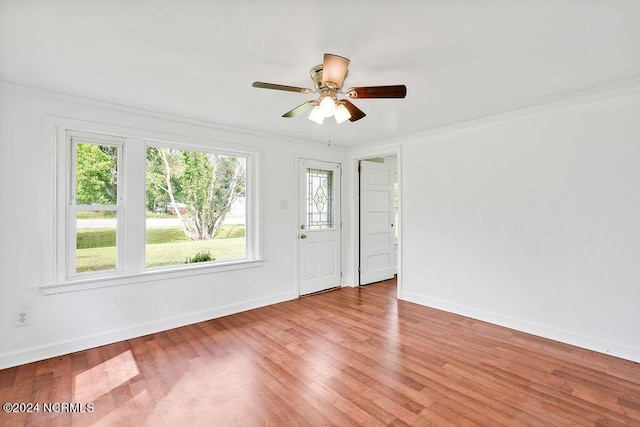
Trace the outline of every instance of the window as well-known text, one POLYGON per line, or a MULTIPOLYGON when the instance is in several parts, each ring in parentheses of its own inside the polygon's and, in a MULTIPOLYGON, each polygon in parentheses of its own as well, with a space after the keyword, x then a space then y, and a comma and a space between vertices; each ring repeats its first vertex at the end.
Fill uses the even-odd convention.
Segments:
POLYGON ((332 189, 333 183, 333 171, 307 168, 307 224, 309 229, 329 229, 333 228, 333 193, 332 189))
POLYGON ((121 269, 122 228, 118 224, 122 208, 119 188, 123 140, 118 138, 112 138, 69 133, 72 166, 70 184, 68 214, 69 248, 69 270, 68 275, 72 277, 82 273, 101 271, 116 271, 121 269))
POLYGON ((57 144, 57 192, 56 229, 52 262, 54 284, 42 286, 54 288, 85 283, 93 287, 102 287, 96 281, 136 282, 160 274, 198 274, 197 270, 253 267, 259 259, 255 194, 257 183, 255 172, 257 154, 249 150, 240 152, 223 148, 217 149, 181 141, 169 142, 148 138, 123 136, 121 132, 112 132, 118 136, 78 131, 54 124, 57 144))
POLYGON ((399 221, 398 200, 398 191, 397 172, 395 173, 394 190, 394 236, 396 244, 398 240, 398 225, 399 221))
POLYGON ((146 150, 147 161, 146 170, 146 237, 145 264, 147 268, 204 261, 245 259, 247 255, 246 244, 246 157, 149 145, 146 150))

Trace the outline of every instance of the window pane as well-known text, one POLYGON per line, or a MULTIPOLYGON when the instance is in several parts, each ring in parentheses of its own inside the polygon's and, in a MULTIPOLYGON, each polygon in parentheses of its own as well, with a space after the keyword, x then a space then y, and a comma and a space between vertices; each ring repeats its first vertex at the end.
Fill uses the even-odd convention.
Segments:
POLYGON ((243 259, 247 257, 245 232, 246 218, 246 158, 209 153, 149 146, 147 150, 146 191, 147 196, 146 243, 146 268, 206 261, 221 261, 243 259))
POLYGON ((77 143, 76 148, 76 205, 103 204, 117 204, 117 159, 118 151, 117 147, 100 145, 89 143, 77 143))
POLYGON ((111 211, 78 211, 76 215, 76 273, 112 270, 116 268, 117 220, 117 216, 115 212, 111 211))
POLYGON ((399 220, 398 209, 398 184, 396 181, 394 184, 394 206, 395 218, 394 227, 395 239, 397 242, 398 238, 398 224, 399 220))
POLYGON ((333 171, 314 169, 309 168, 307 171, 307 220, 309 229, 324 229, 333 228, 333 181, 333 171))

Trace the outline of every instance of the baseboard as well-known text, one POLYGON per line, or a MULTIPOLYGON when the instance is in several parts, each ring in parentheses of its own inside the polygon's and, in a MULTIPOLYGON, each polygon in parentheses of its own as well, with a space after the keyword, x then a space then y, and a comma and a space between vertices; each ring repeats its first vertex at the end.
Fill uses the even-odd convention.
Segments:
POLYGON ((604 340, 594 337, 582 335, 571 331, 550 326, 526 321, 476 309, 447 301, 429 297, 423 295, 404 291, 400 299, 410 302, 467 317, 516 330, 582 348, 624 359, 640 363, 640 348, 636 348, 617 343, 604 340))
POLYGON ((289 291, 287 292, 230 305, 168 318, 93 335, 41 345, 14 352, 0 354, 0 370, 20 365, 76 352, 129 339, 209 320, 261 307, 294 299, 298 297, 296 292, 289 291))

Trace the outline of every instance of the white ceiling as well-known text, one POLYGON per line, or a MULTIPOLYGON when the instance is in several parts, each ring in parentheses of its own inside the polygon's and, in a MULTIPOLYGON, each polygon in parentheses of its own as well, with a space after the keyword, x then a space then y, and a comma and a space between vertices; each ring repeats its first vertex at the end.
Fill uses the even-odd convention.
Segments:
POLYGON ((347 1, 327 0, 314 2, 298 0, 246 1, 124 1, 54 1, 0 0, 0 79, 39 88, 232 127, 325 143, 330 130, 333 145, 352 146, 640 82, 640 0, 537 0, 347 1), (405 83, 409 91, 405 100, 364 99, 352 101, 368 115, 359 122, 318 126, 304 117, 281 118, 282 114, 314 96, 252 88, 254 80, 312 88, 308 70, 321 62, 325 51, 352 59, 345 87, 405 83))

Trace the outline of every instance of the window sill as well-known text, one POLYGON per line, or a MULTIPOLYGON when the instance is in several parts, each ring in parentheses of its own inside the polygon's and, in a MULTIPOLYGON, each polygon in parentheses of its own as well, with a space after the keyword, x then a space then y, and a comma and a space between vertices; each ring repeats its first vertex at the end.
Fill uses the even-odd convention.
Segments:
POLYGON ((246 260, 215 263, 204 265, 192 265, 181 267, 158 268, 149 270, 141 273, 129 274, 119 274, 110 276, 106 276, 86 278, 61 282, 48 285, 43 285, 39 287, 43 295, 50 295, 71 292, 141 283, 151 281, 162 280, 209 274, 226 271, 237 270, 249 268, 260 267, 264 264, 264 260, 259 259, 257 260, 246 260))

